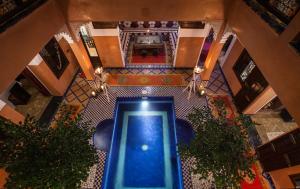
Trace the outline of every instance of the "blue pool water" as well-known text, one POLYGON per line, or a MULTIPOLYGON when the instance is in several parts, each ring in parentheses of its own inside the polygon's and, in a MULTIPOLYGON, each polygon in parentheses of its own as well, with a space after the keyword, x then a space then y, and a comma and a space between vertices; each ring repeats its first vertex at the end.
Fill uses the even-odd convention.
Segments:
POLYGON ((182 189, 182 180, 180 163, 176 147, 177 140, 176 138, 175 119, 173 98, 169 97, 154 97, 146 99, 134 98, 118 98, 116 103, 115 116, 115 120, 111 144, 108 158, 106 162, 105 170, 103 180, 102 188, 107 189, 182 189))

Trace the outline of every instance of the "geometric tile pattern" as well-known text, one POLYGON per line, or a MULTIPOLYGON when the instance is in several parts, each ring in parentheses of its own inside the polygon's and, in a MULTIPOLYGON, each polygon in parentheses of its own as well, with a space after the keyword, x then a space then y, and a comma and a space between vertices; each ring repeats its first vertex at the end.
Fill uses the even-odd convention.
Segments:
MULTIPOLYGON (((185 87, 111 87, 109 93, 110 91, 110 102, 107 101, 105 96, 100 95, 96 98, 91 98, 83 114, 83 121, 91 121, 91 127, 95 127, 98 123, 105 119, 113 118, 113 114, 115 103, 116 98, 120 96, 125 97, 131 97, 142 96, 142 90, 148 90, 148 96, 174 96, 176 117, 178 118, 185 119, 187 114, 195 107, 201 107, 206 105, 206 101, 205 97, 201 98, 193 94, 188 102, 187 97, 187 92, 183 93, 182 91, 185 87)), ((100 162, 98 165, 94 183, 94 188, 100 188, 104 167, 105 158, 105 154, 103 151, 100 162)), ((191 165, 182 160, 182 168, 184 183, 185 188, 190 189, 192 188, 191 176, 189 166, 191 165)))
POLYGON ((78 111, 82 112, 86 107, 88 103, 90 94, 91 92, 91 88, 89 85, 89 84, 86 79, 82 78, 79 75, 81 74, 78 74, 72 84, 66 95, 64 100, 66 104, 69 104, 80 105, 80 110, 78 111))
MULTIPOLYGON (((81 104, 83 113, 82 117, 84 121, 91 121, 91 127, 95 127, 99 122, 105 119, 113 118, 113 112, 116 98, 121 96, 124 97, 129 97, 142 96, 142 90, 148 90, 148 96, 173 96, 175 103, 175 110, 177 118, 185 119, 187 114, 195 107, 201 107, 207 105, 206 97, 200 98, 192 93, 190 100, 187 100, 187 92, 182 93, 183 87, 110 87, 109 91, 110 101, 109 103, 102 94, 95 98, 90 97, 91 89, 88 81, 83 78, 78 74, 67 93, 65 99, 64 99, 66 103, 77 104, 81 104)), ((133 68, 123 69, 112 68, 104 70, 109 73, 120 74, 182 74, 187 85, 192 77, 192 69, 149 69, 133 68)), ((91 170, 91 174, 87 181, 81 187, 87 189, 96 188, 101 188, 102 177, 106 158, 106 152, 102 151, 98 151, 99 162, 96 166, 96 168, 91 170)), ((207 91, 208 94, 230 94, 229 90, 224 79, 219 67, 217 65, 212 74, 211 79, 208 84, 207 91)), ((184 188, 189 189, 199 189, 204 187, 193 186, 190 168, 191 164, 190 160, 182 159, 181 163, 183 176, 184 188)))
POLYGON ((91 120, 91 126, 94 127, 101 121, 107 119, 113 119, 113 111, 115 107, 115 101, 117 97, 136 97, 142 96, 142 90, 147 90, 148 94, 147 96, 174 96, 176 116, 178 118, 185 119, 187 114, 195 107, 201 107, 206 104, 206 100, 204 97, 200 98, 196 95, 192 93, 190 100, 187 100, 187 92, 181 92, 185 87, 111 87, 109 90, 110 102, 107 101, 105 95, 100 95, 96 98, 90 98, 88 105, 84 112, 83 116, 83 120, 87 121, 91 120))
MULTIPOLYGON (((146 69, 144 68, 128 68, 126 69, 122 68, 118 69, 115 68, 111 69, 105 69, 107 73, 122 74, 155 74, 182 74, 187 85, 192 78, 192 75, 193 69, 187 69, 183 68, 179 69, 169 68, 170 69, 162 68, 157 69, 151 68, 146 69)), ((223 75, 220 66, 217 64, 214 69, 212 73, 206 89, 208 94, 226 94, 230 96, 231 96, 231 93, 223 75)))
POLYGON ((99 162, 97 166, 96 174, 94 178, 93 188, 98 189, 102 188, 101 187, 102 181, 102 176, 104 171, 106 156, 106 152, 102 151, 100 151, 98 152, 99 162))
POLYGON ((136 74, 143 75, 141 74, 148 75, 152 75, 171 74, 182 74, 187 85, 192 76, 192 69, 180 69, 168 68, 170 69, 162 68, 122 68, 113 68, 111 69, 105 69, 106 72, 113 74, 136 74))
POLYGON ((207 93, 210 94, 225 94, 231 96, 231 94, 228 86, 226 82, 220 67, 217 63, 212 73, 207 86, 207 93))

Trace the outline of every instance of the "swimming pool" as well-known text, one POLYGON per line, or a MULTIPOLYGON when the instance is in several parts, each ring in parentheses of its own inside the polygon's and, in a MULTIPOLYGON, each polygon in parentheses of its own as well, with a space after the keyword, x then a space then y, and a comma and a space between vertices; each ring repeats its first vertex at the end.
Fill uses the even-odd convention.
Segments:
POLYGON ((118 98, 116 103, 115 116, 115 120, 110 151, 106 162, 102 187, 104 189, 183 189, 180 161, 177 151, 176 143, 177 144, 175 124, 174 102, 172 97, 145 97, 143 98, 118 98))

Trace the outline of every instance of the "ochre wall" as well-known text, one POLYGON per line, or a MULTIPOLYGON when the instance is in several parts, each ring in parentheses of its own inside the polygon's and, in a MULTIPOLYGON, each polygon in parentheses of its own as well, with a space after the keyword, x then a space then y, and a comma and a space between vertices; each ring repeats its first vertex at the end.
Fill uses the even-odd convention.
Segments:
POLYGON ((204 38, 200 37, 181 37, 177 40, 179 40, 177 50, 176 58, 175 63, 175 67, 180 68, 194 68, 196 65, 198 61, 201 48, 204 41, 204 38))
POLYGON ((4 188, 5 182, 6 184, 6 180, 8 176, 7 172, 3 169, 0 169, 0 189, 4 188))
POLYGON ((61 6, 69 20, 74 21, 88 21, 92 20, 99 21, 114 21, 131 20, 129 21, 140 20, 142 21, 147 20, 222 20, 226 12, 223 10, 232 3, 232 0, 191 0, 187 1, 181 0, 164 0, 166 1, 156 0, 147 1, 141 0, 140 1, 134 0, 104 0, 100 1, 92 0, 56 0, 61 6))
POLYGON ((118 36, 93 36, 94 41, 102 63, 103 67, 124 67, 121 55, 121 51, 119 43, 119 39, 118 36))
POLYGON ((38 65, 30 65, 29 68, 37 77, 48 89, 52 95, 57 96, 62 96, 65 92, 77 71, 78 67, 78 65, 77 60, 70 47, 66 40, 62 39, 59 42, 59 43, 69 61, 69 65, 68 66, 60 78, 58 80, 56 77, 44 61, 43 61, 38 65))
POLYGON ((299 85, 300 77, 300 56, 289 46, 288 42, 292 40, 300 30, 300 11, 290 23, 285 31, 280 35, 276 34, 270 26, 266 23, 249 7, 242 1, 235 1, 234 5, 231 9, 231 13, 228 19, 228 23, 235 33, 237 34, 238 38, 242 44, 247 50, 254 61, 282 102, 298 123, 300 123, 300 113, 299 109, 300 105, 300 83, 299 85))
POLYGON ((10 27, 5 31, 0 34, 0 70, 2 70, 0 77, 0 93, 4 91, 19 74, 23 71, 25 67, 42 48, 64 24, 64 19, 54 0, 50 0, 45 3, 40 7, 24 18, 17 23, 10 27))
POLYGON ((231 90, 234 95, 236 95, 241 88, 241 85, 235 73, 234 72, 233 67, 241 54, 244 48, 238 40, 236 40, 226 60, 223 65, 222 69, 231 90))
POLYGON ((290 181, 289 175, 300 174, 300 165, 296 166, 295 166, 288 168, 282 169, 274 171, 271 171, 270 174, 271 175, 277 189, 282 189, 294 188, 294 186, 291 180, 290 181))
POLYGON ((6 104, 0 111, 0 116, 5 118, 11 121, 16 124, 20 123, 18 122, 23 122, 25 118, 22 114, 18 112, 13 108, 10 106, 6 104))

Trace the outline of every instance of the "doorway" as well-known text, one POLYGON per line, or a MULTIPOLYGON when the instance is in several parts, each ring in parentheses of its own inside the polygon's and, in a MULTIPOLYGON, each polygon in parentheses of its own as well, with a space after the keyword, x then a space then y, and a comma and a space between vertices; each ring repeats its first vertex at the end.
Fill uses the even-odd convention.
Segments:
POLYGON ((15 79, 15 83, 9 91, 9 93, 8 100, 14 105, 16 110, 25 116, 27 115, 35 117, 38 121, 42 115, 52 98, 52 96, 48 90, 35 76, 28 68, 25 68, 21 74, 15 79))

